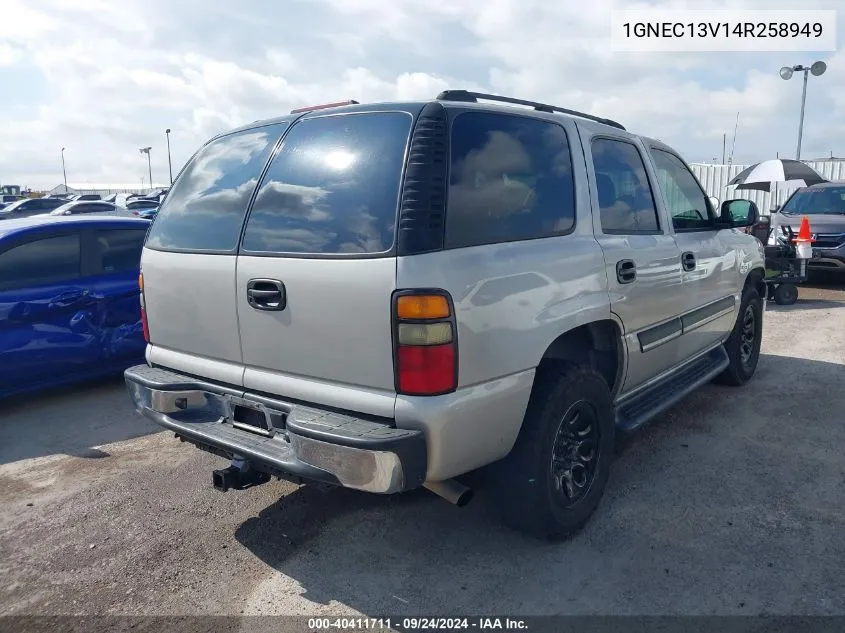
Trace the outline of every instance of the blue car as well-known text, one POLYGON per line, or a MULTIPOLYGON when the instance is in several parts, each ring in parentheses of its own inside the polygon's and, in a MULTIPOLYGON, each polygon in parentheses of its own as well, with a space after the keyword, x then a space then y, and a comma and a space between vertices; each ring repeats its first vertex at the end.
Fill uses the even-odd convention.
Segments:
POLYGON ((150 222, 139 218, 68 216, 41 216, 0 222, 0 397, 121 372, 127 367, 144 361, 145 344, 140 312, 139 268, 141 251, 150 222))

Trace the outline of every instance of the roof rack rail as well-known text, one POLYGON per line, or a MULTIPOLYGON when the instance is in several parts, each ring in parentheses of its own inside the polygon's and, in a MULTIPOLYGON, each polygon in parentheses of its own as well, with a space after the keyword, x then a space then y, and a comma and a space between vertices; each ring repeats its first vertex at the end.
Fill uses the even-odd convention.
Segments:
POLYGON ((587 119, 623 130, 626 130, 623 125, 613 120, 592 115, 574 110, 537 102, 503 96, 459 90, 446 90, 437 95, 436 99, 440 101, 452 101, 477 103, 479 99, 533 107, 537 111, 552 113, 556 112, 587 119))
POLYGON ((357 105, 360 103, 355 100, 347 100, 345 101, 337 102, 315 105, 298 108, 291 110, 290 114, 298 114, 311 111, 331 108, 349 105, 357 105))

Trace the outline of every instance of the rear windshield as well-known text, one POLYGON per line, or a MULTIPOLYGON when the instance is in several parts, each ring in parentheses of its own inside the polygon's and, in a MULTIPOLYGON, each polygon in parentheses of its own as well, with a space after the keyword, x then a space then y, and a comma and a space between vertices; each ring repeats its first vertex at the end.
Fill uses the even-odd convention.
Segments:
POLYGON ((788 214, 820 214, 845 215, 845 187, 825 187, 813 190, 797 191, 785 204, 782 211, 788 214))
POLYGON ((300 254, 374 254, 389 251, 393 247, 401 177, 412 120, 410 114, 395 112, 381 112, 326 116, 302 120, 291 128, 262 182, 245 229, 242 251, 300 254))
POLYGON ((256 186, 262 170, 287 124, 276 124, 230 134, 212 141, 199 151, 180 175, 162 205, 147 239, 146 247, 164 250, 235 251, 247 206, 256 186))

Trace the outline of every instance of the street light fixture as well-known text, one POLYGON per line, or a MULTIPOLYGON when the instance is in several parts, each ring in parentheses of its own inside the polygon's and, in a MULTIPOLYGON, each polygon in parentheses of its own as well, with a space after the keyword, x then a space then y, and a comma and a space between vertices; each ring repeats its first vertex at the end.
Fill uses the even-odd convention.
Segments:
POLYGON ((64 192, 66 195, 68 192, 66 173, 66 170, 64 156, 65 147, 61 147, 61 156, 63 172, 64 192))
POLYGON ((150 153, 152 148, 153 147, 149 146, 148 147, 140 148, 139 150, 141 154, 146 154, 148 159, 149 179, 149 183, 151 190, 152 188, 151 162, 151 157, 150 153))
POLYGON ((169 135, 171 131, 168 127, 165 132, 166 134, 167 142, 168 162, 169 170, 170 184, 172 185, 173 181, 171 156, 169 135))
POLYGON ((797 148, 796 155, 796 160, 800 160, 803 130, 808 74, 811 73, 815 76, 820 76, 827 70, 827 65, 822 61, 817 61, 808 67, 803 65, 787 66, 782 67, 779 72, 781 78, 785 80, 791 79, 794 72, 803 72, 803 85, 797 148))

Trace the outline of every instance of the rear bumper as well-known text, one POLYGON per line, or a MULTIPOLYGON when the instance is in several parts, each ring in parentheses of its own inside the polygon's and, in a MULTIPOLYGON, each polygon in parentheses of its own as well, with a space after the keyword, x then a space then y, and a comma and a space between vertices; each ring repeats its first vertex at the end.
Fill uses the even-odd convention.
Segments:
POLYGON ((365 419, 351 414, 283 401, 204 381, 168 370, 139 365, 124 371, 129 393, 139 413, 198 447, 234 459, 242 459, 255 469, 287 479, 316 481, 381 494, 394 493, 419 487, 425 480, 427 456, 425 437, 421 431, 394 428, 388 420, 365 419), (242 420, 262 421, 266 429, 260 429, 242 420))

